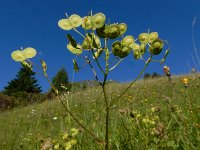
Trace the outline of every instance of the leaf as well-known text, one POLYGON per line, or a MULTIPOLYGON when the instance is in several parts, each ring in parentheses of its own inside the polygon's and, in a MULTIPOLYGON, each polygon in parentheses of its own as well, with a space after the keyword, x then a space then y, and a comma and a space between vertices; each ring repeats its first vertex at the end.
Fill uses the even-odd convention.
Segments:
POLYGON ((82 53, 82 46, 78 44, 77 43, 77 48, 74 47, 70 44, 68 44, 67 47, 68 50, 74 54, 79 55, 82 53))
POLYGON ((43 70, 44 74, 46 74, 47 66, 44 60, 41 59, 41 63, 43 70))
POLYGON ((74 65, 74 70, 77 72, 79 72, 79 68, 77 63, 75 59, 72 60, 74 65))
POLYGON ((70 43, 73 47, 77 48, 77 44, 74 38, 69 34, 67 34, 67 37, 70 43))
POLYGON ((93 38, 92 45, 93 47, 97 49, 98 49, 98 46, 95 40, 95 34, 88 33, 88 35, 92 40, 93 38))

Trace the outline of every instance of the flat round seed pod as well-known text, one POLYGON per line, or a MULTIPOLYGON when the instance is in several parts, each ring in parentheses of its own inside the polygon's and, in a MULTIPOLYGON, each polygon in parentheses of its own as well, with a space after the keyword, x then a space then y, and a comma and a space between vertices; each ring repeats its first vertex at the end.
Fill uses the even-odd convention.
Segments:
POLYGON ((92 22, 92 17, 90 16, 84 16, 86 17, 82 18, 82 26, 85 30, 89 30, 92 29, 93 25, 92 22))
POLYGON ((35 56, 37 53, 35 49, 31 47, 27 47, 29 48, 25 48, 23 51, 25 57, 27 58, 31 58, 35 57, 35 56))
POLYGON ((108 32, 107 36, 109 39, 113 39, 117 38, 120 34, 120 29, 118 25, 114 24, 112 26, 111 24, 108 28, 108 32))
POLYGON ((129 46, 134 43, 135 43, 135 40, 133 36, 125 36, 125 37, 122 41, 122 42, 124 45, 129 46))
POLYGON ((11 54, 11 56, 14 61, 21 62, 25 60, 27 58, 23 55, 25 54, 20 50, 16 50, 17 51, 13 51, 11 54))
POLYGON ((141 43, 147 43, 148 41, 148 33, 141 33, 138 38, 141 43))
POLYGON ((102 13, 99 13, 95 14, 93 17, 92 15, 93 27, 96 28, 101 28, 105 23, 106 18, 104 14, 102 13))
POLYGON ((128 46, 135 51, 139 51, 140 49, 140 45, 136 43, 134 43, 128 46))
POLYGON ((159 37, 157 32, 151 32, 148 36, 148 42, 151 43, 155 40, 159 38, 157 37, 159 37))
POLYGON ((70 23, 68 19, 62 19, 58 21, 58 25, 61 29, 66 30, 71 30, 72 29, 72 25, 70 23))
POLYGON ((158 39, 157 39, 152 42, 150 47, 149 48, 150 53, 152 53, 154 55, 159 55, 161 52, 163 48, 164 44, 164 42, 162 40, 158 39))
POLYGON ((124 34, 127 30, 127 25, 125 23, 122 23, 118 24, 118 25, 120 29, 120 35, 124 34))
POLYGON ((82 18, 78 15, 74 14, 72 15, 68 18, 68 19, 72 26, 75 27, 79 27, 82 23, 82 18))

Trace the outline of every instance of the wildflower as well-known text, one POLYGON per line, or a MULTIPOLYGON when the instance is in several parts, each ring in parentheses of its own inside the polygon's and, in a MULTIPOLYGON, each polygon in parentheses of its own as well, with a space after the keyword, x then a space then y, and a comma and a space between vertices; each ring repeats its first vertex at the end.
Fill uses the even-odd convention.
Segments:
POLYGON ((163 68, 164 72, 168 78, 169 77, 171 76, 170 72, 170 68, 168 66, 164 66, 163 68))
POLYGON ((65 146, 65 150, 70 150, 72 146, 70 143, 67 143, 66 148, 65 146))
POLYGON ((150 124, 155 125, 155 121, 152 120, 151 119, 150 124))
POLYGON ((74 128, 73 128, 69 131, 71 131, 71 136, 73 137, 77 135, 79 131, 78 129, 74 128))
POLYGON ((55 146, 54 144, 54 148, 55 150, 59 149, 59 145, 58 142, 55 146))
POLYGON ((140 118, 142 115, 138 113, 136 116, 138 118, 140 118))
POLYGON ((53 120, 57 120, 57 117, 54 117, 53 120))
POLYGON ((147 124, 151 121, 147 118, 143 118, 145 119, 142 119, 142 122, 145 124, 147 124))
POLYGON ((68 133, 65 133, 62 137, 63 140, 66 140, 68 137, 69 136, 68 133))
POLYGON ((72 139, 70 142, 70 144, 74 145, 78 142, 74 139, 72 139))
POLYGON ((187 86, 188 88, 188 85, 189 79, 185 77, 181 80, 186 88, 187 86))
POLYGON ((154 108, 153 106, 151 109, 151 112, 155 112, 156 110, 155 106, 154 108))

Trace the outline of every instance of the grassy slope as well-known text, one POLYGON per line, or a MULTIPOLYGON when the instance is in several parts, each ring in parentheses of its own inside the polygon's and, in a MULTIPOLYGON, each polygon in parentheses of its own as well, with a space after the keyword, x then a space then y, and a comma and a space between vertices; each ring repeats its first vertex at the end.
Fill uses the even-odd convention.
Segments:
MULTIPOLYGON (((157 79, 145 81, 139 81, 118 101, 113 100, 111 115, 110 141, 112 149, 196 149, 200 149, 200 80, 190 76, 189 88, 185 88, 178 77, 174 78, 175 86, 168 82, 166 78, 157 79)), ((76 123, 72 120, 64 110, 61 104, 57 100, 29 106, 24 108, 15 108, 15 110, 0 112, 0 149, 4 150, 17 149, 33 150, 40 149, 41 142, 50 139, 60 139, 64 132, 68 132, 72 127, 79 128, 76 123)), ((100 138, 104 139, 104 114, 105 116, 103 96, 100 87, 94 89, 90 89, 72 94, 63 95, 62 99, 67 103, 74 114, 96 135, 100 138)), ((90 138, 86 132, 82 131, 77 136, 77 144, 72 148, 85 150, 92 149, 102 149, 104 145, 95 142, 90 138)), ((125 84, 121 84, 112 83, 107 86, 107 91, 112 98, 118 95, 126 85, 125 84)))

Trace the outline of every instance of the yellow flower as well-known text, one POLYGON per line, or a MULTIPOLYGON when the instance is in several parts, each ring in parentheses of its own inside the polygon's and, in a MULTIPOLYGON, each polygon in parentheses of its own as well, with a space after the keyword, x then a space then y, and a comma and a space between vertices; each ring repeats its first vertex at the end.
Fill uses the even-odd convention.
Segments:
POLYGON ((65 148, 65 150, 70 150, 72 146, 70 143, 68 143, 65 148))
POLYGON ((79 132, 79 130, 75 128, 73 128, 69 131, 71 131, 71 135, 72 137, 76 136, 79 132))
POLYGON ((74 145, 78 142, 74 139, 72 139, 70 142, 71 145, 74 145))
POLYGON ((147 124, 151 121, 147 118, 143 118, 145 119, 142 119, 142 122, 145 124, 147 124))
POLYGON ((24 55, 23 51, 19 50, 15 50, 17 51, 13 51, 11 54, 11 56, 14 61, 21 62, 25 60, 26 58, 24 55))
POLYGON ((27 58, 31 58, 35 57, 36 53, 37 53, 35 49, 30 47, 26 48, 21 52, 23 52, 25 57, 27 58))
POLYGON ((151 107, 151 112, 155 112, 156 110, 156 108, 155 107, 151 107))
POLYGON ((66 140, 67 139, 69 135, 66 133, 62 136, 63 141, 64 140, 66 140))
POLYGON ((188 84, 189 80, 189 79, 185 77, 185 78, 182 79, 182 81, 184 84, 188 84))

